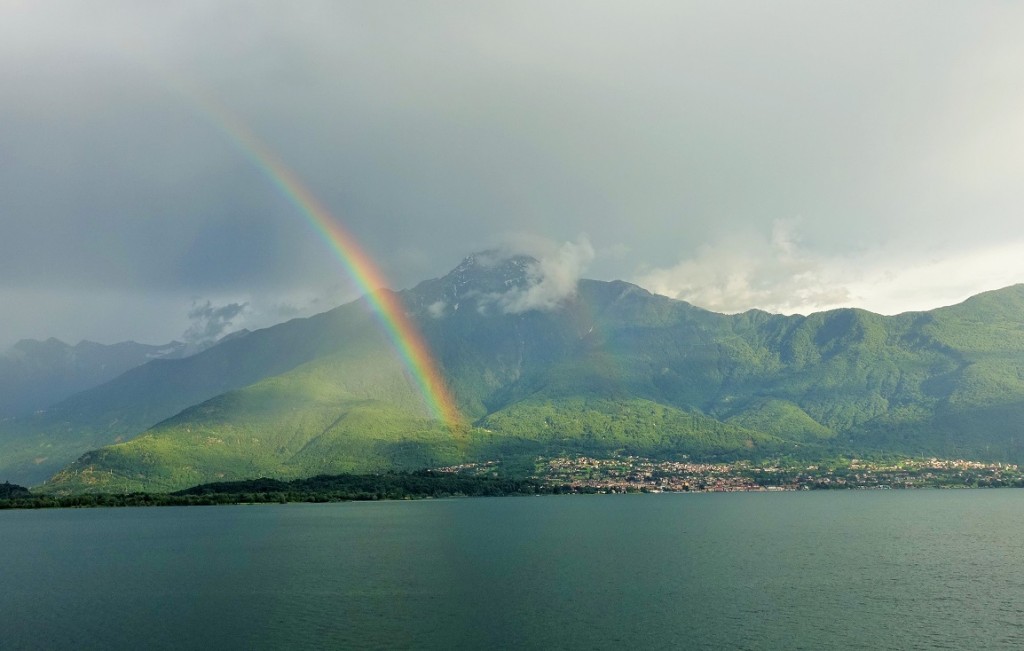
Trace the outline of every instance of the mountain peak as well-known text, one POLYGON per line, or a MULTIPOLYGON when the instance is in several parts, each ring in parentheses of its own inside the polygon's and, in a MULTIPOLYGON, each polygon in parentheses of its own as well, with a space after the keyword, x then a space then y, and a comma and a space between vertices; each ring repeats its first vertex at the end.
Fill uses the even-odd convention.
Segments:
POLYGON ((407 304, 414 310, 428 313, 431 317, 438 318, 458 310, 466 303, 472 303, 477 312, 484 315, 503 314, 520 314, 532 311, 546 311, 560 309, 576 295, 581 272, 594 253, 587 242, 580 244, 569 243, 539 259, 523 254, 515 254, 500 250, 483 251, 466 257, 453 271, 441 278, 422 283, 406 295, 407 304))
POLYGON ((529 281, 538 263, 537 259, 527 255, 509 255, 496 250, 489 250, 469 255, 443 279, 462 287, 472 286, 482 291, 503 291, 515 286, 521 286, 529 281))
POLYGON ((536 280, 538 260, 528 255, 510 255, 494 249, 471 254, 462 260, 459 265, 443 277, 422 282, 405 295, 407 306, 428 310, 437 317, 442 305, 454 309, 458 305, 467 301, 473 301, 482 297, 503 295, 510 291, 525 288, 536 280))

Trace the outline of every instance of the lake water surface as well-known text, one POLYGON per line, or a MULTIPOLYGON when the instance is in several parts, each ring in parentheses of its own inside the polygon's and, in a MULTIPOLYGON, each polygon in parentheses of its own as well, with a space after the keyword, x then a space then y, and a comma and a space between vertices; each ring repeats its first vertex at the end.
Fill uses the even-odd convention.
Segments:
POLYGON ((1024 648, 1024 489, 958 491, 867 491, 755 494, 577 496, 332 504, 19 511, 0 511, 0 649, 551 648, 747 648, 751 649, 892 648, 1024 648))

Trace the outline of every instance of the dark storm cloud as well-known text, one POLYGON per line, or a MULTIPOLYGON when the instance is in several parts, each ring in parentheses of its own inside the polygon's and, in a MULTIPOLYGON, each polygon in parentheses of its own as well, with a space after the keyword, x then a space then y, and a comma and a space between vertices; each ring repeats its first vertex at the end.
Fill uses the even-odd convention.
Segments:
POLYGON ((1 129, 8 158, 0 184, 5 209, 4 238, 0 239, 0 271, 8 282, 89 286, 151 287, 166 290, 184 286, 195 289, 234 283, 242 276, 256 283, 269 283, 293 266, 280 264, 281 259, 301 257, 303 236, 291 237, 287 216, 290 209, 259 172, 224 140, 185 111, 158 106, 158 98, 142 97, 133 88, 113 98, 99 107, 77 104, 74 96, 67 98, 67 119, 22 109, 19 114, 0 107, 0 116, 9 127, 1 129))
POLYGON ((341 270, 329 247, 225 130, 224 119, 238 120, 265 142, 354 234, 397 287, 443 273, 470 251, 494 245, 499 233, 531 233, 561 244, 587 232, 596 254, 587 274, 641 280, 665 293, 740 309, 756 305, 795 309, 844 298, 871 301, 873 280, 893 276, 892 270, 942 259, 976 260, 1024 238, 1018 219, 1024 204, 1024 72, 1024 8, 1006 3, 643 2, 639 3, 551 2, 104 2, 0 3, 0 296, 20 296, 20 336, 46 336, 46 322, 64 311, 43 296, 105 294, 175 309, 173 323, 179 327, 193 295, 217 304, 249 301, 253 316, 279 305, 310 305, 316 293, 350 299, 351 291, 334 292, 341 270), (776 248, 771 233, 778 222, 789 224, 789 248, 776 248))

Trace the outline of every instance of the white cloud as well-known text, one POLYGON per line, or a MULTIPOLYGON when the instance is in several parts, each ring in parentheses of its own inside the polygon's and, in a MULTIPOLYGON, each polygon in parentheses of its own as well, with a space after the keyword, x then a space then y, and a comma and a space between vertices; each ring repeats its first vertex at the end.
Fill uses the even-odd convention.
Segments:
POLYGON ((447 302, 440 300, 435 302, 428 306, 427 310, 429 315, 433 318, 438 319, 442 317, 447 306, 447 302))
POLYGON ((947 250, 924 253, 901 254, 891 251, 873 253, 861 259, 849 259, 845 260, 847 284, 854 305, 885 314, 932 309, 939 306, 954 304, 981 292, 1024 282, 1024 240, 1012 240, 1003 243, 977 246, 968 250, 955 252, 947 250), (867 267, 871 272, 856 272, 867 267))
POLYGON ((857 307, 884 314, 930 309, 960 301, 976 293, 1024 281, 1024 241, 1011 241, 996 245, 978 246, 967 251, 917 250, 903 243, 839 256, 812 251, 802 246, 791 222, 777 221, 768 237, 744 235, 701 247, 697 254, 667 268, 649 270, 640 274, 636 282, 656 293, 684 300, 713 311, 734 313, 756 308, 778 313, 808 313, 841 307, 857 307))
POLYGON ((531 248, 536 252, 537 248, 546 248, 547 252, 541 252, 536 263, 528 269, 528 282, 526 286, 513 288, 503 293, 490 295, 484 302, 496 304, 505 314, 517 314, 532 310, 550 310, 556 308, 566 299, 575 294, 579 279, 596 254, 586 236, 581 236, 577 242, 566 242, 559 247, 538 246, 538 241, 533 242, 531 248))
POLYGON ((651 270, 641 275, 638 283, 656 293, 685 300, 711 310, 730 313, 743 311, 755 307, 777 312, 798 312, 810 305, 815 308, 832 307, 849 302, 851 296, 847 290, 829 279, 825 261, 801 250, 791 231, 791 223, 776 221, 769 238, 734 236, 726 241, 700 247, 696 255, 669 268, 651 270))

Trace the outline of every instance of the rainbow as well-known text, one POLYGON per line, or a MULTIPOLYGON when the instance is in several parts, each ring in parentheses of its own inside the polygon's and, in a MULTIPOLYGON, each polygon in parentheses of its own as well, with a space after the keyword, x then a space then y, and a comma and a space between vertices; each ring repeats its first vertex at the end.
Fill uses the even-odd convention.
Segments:
POLYGON ((389 290, 387 280, 374 262, 357 243, 356 239, 340 224, 291 170, 239 120, 207 97, 192 92, 188 94, 205 107, 215 123, 264 174, 298 210, 330 247, 360 291, 365 295, 380 323, 416 384, 433 416, 441 421, 452 431, 459 429, 462 422, 461 415, 430 350, 419 331, 409 317, 397 293, 389 290))

